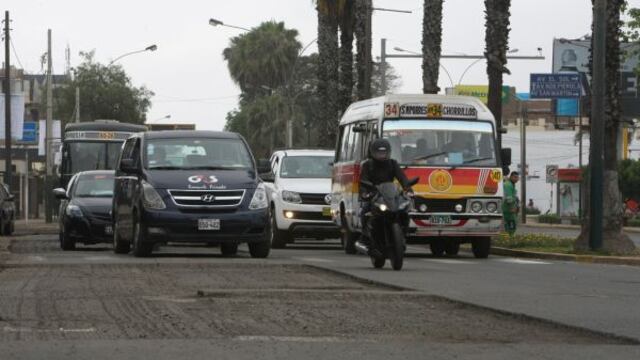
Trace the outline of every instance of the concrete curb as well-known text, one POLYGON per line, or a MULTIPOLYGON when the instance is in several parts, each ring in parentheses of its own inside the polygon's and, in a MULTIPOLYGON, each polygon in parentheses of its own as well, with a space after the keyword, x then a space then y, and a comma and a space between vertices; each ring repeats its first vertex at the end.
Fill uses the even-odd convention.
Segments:
MULTIPOLYGON (((551 224, 533 223, 528 222, 525 224, 520 224, 520 226, 527 227, 539 228, 556 229, 561 229, 580 230, 580 226, 576 225, 555 224, 551 224)), ((624 227, 624 231, 628 233, 640 233, 640 228, 624 227)))
POLYGON ((617 265, 640 266, 640 257, 624 257, 604 256, 582 255, 537 252, 511 249, 496 247, 492 247, 491 254, 497 255, 548 260, 571 261, 581 263, 606 264, 613 265, 617 265))

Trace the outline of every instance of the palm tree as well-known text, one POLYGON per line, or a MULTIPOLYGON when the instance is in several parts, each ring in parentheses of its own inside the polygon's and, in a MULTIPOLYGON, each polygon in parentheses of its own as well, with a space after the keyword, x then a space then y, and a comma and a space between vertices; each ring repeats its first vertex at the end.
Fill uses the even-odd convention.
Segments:
POLYGON ((339 91, 338 96, 339 108, 339 112, 343 113, 352 102, 354 80, 353 82, 353 53, 354 25, 355 19, 354 4, 355 0, 342 0, 338 2, 337 13, 340 31, 340 50, 339 65, 340 69, 339 74, 339 91))
MULTIPOLYGON (((507 60, 506 55, 508 48, 508 44, 510 28, 510 10, 511 0, 485 0, 485 8, 486 28, 485 41, 486 45, 485 56, 487 60, 487 71, 489 83, 488 96, 488 106, 496 120, 496 124, 498 129, 502 128, 502 96, 503 74, 510 74, 510 71, 506 68, 507 60)), ((497 133, 497 145, 498 149, 502 149, 502 137, 500 132, 497 133)))
MULTIPOLYGON (((619 97, 619 72, 621 55, 620 44, 622 22, 621 16, 626 0, 608 0, 606 10, 607 14, 606 23, 606 85, 604 157, 603 220, 603 250, 610 253, 624 255, 632 254, 635 249, 635 245, 623 231, 623 221, 624 215, 622 197, 620 190, 618 178, 618 154, 617 147, 620 129, 622 124, 619 97)), ((589 212, 589 196, 585 196, 586 208, 581 234, 576 241, 575 248, 579 250, 588 250, 590 223, 588 216, 589 212)))
POLYGON ((423 34, 422 44, 423 62, 422 66, 423 72, 423 92, 426 94, 437 94, 439 91, 438 83, 441 51, 442 31, 442 10, 444 0, 424 0, 424 4, 423 9, 424 13, 423 18, 423 34))
POLYGON ((356 0, 355 5, 355 26, 354 31, 356 38, 356 46, 357 50, 356 59, 356 72, 357 76, 356 87, 356 97, 358 100, 369 99, 372 95, 371 84, 373 75, 372 48, 372 27, 371 29, 373 7, 372 0, 356 0))
POLYGON ((322 112, 318 117, 321 123, 319 134, 319 146, 332 146, 335 141, 339 110, 338 97, 339 72, 338 49, 338 19, 337 14, 338 0, 315 0, 318 18, 318 50, 319 54, 318 77, 318 97, 322 105, 322 112))

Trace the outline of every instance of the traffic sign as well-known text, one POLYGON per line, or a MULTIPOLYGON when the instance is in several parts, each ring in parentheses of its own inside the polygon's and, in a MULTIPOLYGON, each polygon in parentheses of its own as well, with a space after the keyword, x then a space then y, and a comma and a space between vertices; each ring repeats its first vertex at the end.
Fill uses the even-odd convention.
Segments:
POLYGON ((556 74, 530 74, 530 97, 533 99, 548 99, 571 98, 579 98, 582 94, 582 86, 580 73, 560 73, 556 74))
POLYGON ((37 127, 37 123, 35 122, 25 121, 23 124, 23 133, 22 138, 19 142, 28 143, 36 143, 38 138, 37 135, 38 134, 37 127))
POLYGON ((558 165, 547 165, 546 168, 546 182, 549 183, 556 183, 558 180, 558 165))

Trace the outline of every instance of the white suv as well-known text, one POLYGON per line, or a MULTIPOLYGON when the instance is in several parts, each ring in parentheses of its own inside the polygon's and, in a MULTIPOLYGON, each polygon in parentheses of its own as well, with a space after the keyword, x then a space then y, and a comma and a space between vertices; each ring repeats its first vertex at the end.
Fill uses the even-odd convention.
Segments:
POLYGON ((335 238, 340 237, 339 229, 332 221, 330 210, 332 163, 334 159, 334 152, 325 150, 285 150, 275 152, 270 159, 272 173, 261 176, 267 184, 267 190, 270 202, 271 210, 272 248, 283 248, 296 237, 320 239, 335 238))

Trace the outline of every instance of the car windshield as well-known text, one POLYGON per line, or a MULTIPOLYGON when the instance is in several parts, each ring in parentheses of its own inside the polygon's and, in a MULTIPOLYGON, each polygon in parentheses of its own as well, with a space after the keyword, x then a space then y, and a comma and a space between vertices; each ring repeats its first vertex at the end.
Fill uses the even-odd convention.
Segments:
POLYGON ((332 174, 332 166, 333 156, 286 156, 283 160, 280 172, 280 178, 330 178, 332 174))
POLYGON ((246 146, 241 140, 237 139, 193 138, 177 138, 175 139, 150 139, 146 143, 144 160, 146 169, 182 170, 187 169, 207 169, 218 170, 253 169, 253 160, 246 146))
POLYGON ((383 136, 391 142, 391 156, 402 165, 449 166, 497 166, 494 144, 493 128, 490 122, 437 120, 419 119, 415 120, 388 120, 383 123, 383 136))
POLYGON ((74 192, 74 197, 113 197, 114 180, 114 176, 109 174, 97 174, 95 175, 80 175, 77 180, 74 192))
POLYGON ((110 170, 114 169, 122 146, 122 142, 69 142, 66 151, 63 155, 67 163, 67 173, 72 174, 84 171, 95 170, 110 170))

